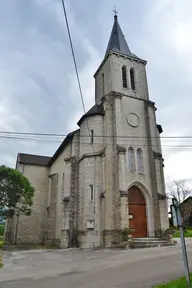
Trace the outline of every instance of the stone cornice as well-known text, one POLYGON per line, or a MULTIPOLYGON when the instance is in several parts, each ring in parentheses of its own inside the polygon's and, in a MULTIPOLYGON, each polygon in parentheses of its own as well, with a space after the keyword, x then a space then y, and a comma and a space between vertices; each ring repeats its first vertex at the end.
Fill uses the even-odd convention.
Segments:
POLYGON ((153 151, 154 155, 154 158, 157 159, 161 159, 162 161, 162 154, 158 152, 153 151))
POLYGON ((155 109, 156 112, 157 108, 155 106, 155 102, 151 101, 152 100, 148 100, 141 98, 139 98, 135 96, 131 95, 129 95, 122 93, 114 91, 112 91, 109 93, 104 95, 101 99, 102 103, 104 103, 107 99, 107 97, 109 97, 121 99, 123 97, 127 97, 135 99, 148 103, 148 107, 149 106, 155 109))
POLYGON ((154 108, 155 112, 157 109, 155 106, 155 102, 154 102, 150 100, 148 100, 148 106, 154 108))
POLYGON ((70 198, 70 196, 64 196, 63 201, 64 202, 69 202, 70 198))
POLYGON ((67 164, 69 162, 74 162, 75 159, 76 161, 76 156, 70 156, 72 157, 68 157, 64 158, 64 160, 67 164))
POLYGON ((67 162, 71 162, 72 158, 73 157, 68 157, 64 158, 64 160, 67 164, 67 162))
POLYGON ((158 198, 159 200, 163 200, 167 199, 167 196, 164 194, 156 193, 158 194, 158 198))
POLYGON ((80 162, 81 161, 85 158, 94 157, 102 157, 103 156, 105 152, 105 147, 104 149, 98 152, 84 154, 80 157, 78 161, 80 162))
POLYGON ((105 198, 105 191, 100 193, 100 198, 103 199, 105 198))
POLYGON ((48 177, 49 178, 51 178, 57 174, 59 173, 51 173, 53 174, 49 174, 48 177))
POLYGON ((122 146, 117 145, 117 150, 119 154, 126 154, 126 148, 122 146))
POLYGON ((128 191, 124 191, 120 190, 119 193, 120 193, 120 197, 128 197, 128 191))
POLYGON ((115 98, 122 99, 123 95, 123 94, 118 92, 112 91, 107 95, 114 97, 112 98, 115 98))

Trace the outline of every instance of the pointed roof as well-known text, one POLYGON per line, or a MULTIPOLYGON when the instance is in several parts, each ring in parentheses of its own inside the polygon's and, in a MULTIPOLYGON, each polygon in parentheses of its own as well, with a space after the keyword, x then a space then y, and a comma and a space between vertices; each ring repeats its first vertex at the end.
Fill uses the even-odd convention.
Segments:
POLYGON ((131 52, 129 47, 125 39, 124 35, 118 22, 118 18, 116 14, 114 17, 114 23, 110 37, 107 48, 105 56, 106 57, 111 51, 119 53, 132 57, 140 59, 138 57, 131 52))

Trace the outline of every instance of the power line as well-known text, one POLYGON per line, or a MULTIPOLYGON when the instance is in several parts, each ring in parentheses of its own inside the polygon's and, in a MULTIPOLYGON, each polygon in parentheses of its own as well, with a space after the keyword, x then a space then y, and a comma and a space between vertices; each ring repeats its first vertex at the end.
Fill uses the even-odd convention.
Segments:
MULTIPOLYGON (((40 136, 61 137, 65 137, 69 135, 71 133, 67 134, 51 133, 45 133, 27 132, 22 132, 4 131, 0 131, 0 134, 5 134, 19 135, 40 136)), ((135 139, 147 139, 150 137, 144 136, 128 136, 124 135, 120 136, 114 135, 94 135, 94 138, 101 138, 105 137, 116 138, 135 139)), ((192 136, 188 135, 189 136, 160 136, 161 139, 192 139, 192 136)), ((82 138, 90 137, 90 135, 79 135, 79 137, 84 137, 82 138)), ((151 136, 150 138, 154 139, 159 138, 159 136, 151 136)))
MULTIPOLYGON (((0 136, 1 139, 6 139, 14 140, 22 142, 32 143, 43 144, 41 143, 52 144, 61 144, 62 140, 54 140, 50 139, 34 138, 18 137, 14 137, 8 136, 4 137, 0 136)), ((190 145, 162 145, 162 149, 165 151, 191 151, 192 149, 192 144, 190 145)), ((137 143, 139 144, 135 145, 137 144, 131 144, 131 146, 135 148, 136 147, 139 145, 140 148, 148 147, 148 144, 137 143)), ((102 142, 96 142, 94 141, 93 145, 100 145, 102 146, 106 144, 102 142)), ((160 146, 158 145, 150 145, 150 147, 160 149, 160 146)), ((80 141, 80 144, 90 145, 90 143, 88 142, 80 141)), ((73 141, 74 145, 76 143, 79 143, 79 141, 73 141)), ((112 143, 108 143, 108 145, 113 145, 112 143)), ((127 143, 123 143, 126 144, 127 146, 127 143)), ((92 147, 92 144, 91 145, 92 147)))
POLYGON ((80 94, 83 107, 84 113, 86 113, 86 112, 83 96, 80 80, 78 71, 76 59, 73 46, 72 39, 69 26, 67 14, 65 5, 64 0, 60 0, 62 1, 63 10, 66 23, 68 35, 71 49, 73 60, 75 68, 77 78, 80 94))
MULTIPOLYGON (((83 107, 84 111, 84 115, 86 112, 85 107, 81 85, 78 70, 76 60, 74 51, 73 46, 70 30, 68 22, 67 14, 64 0, 62 0, 62 2, 63 10, 66 22, 68 34, 71 48, 74 64, 77 78, 80 94, 83 107)), ((86 122, 88 131, 89 131, 90 139, 92 138, 90 129, 89 129, 89 125, 86 117, 86 122)), ((94 175, 94 190, 95 188, 95 180, 96 166, 95 164, 94 175)), ((94 215, 95 213, 95 200, 94 202, 94 215)), ((94 147, 92 144, 92 148, 94 154, 94 147)), ((94 194, 95 196, 95 193, 94 194)))
MULTIPOLYGON (((70 31, 68 19, 67 14, 66 8, 64 0, 60 0, 62 1, 62 5, 65 19, 67 28, 68 35, 71 49, 73 60, 75 68, 77 80, 79 88, 81 100, 84 112, 85 115, 86 113, 85 105, 84 101, 83 94, 81 86, 79 74, 78 70, 77 63, 74 51, 72 39, 70 31)), ((86 118, 86 122, 90 137, 91 139, 91 131, 90 131, 87 119, 86 118)))

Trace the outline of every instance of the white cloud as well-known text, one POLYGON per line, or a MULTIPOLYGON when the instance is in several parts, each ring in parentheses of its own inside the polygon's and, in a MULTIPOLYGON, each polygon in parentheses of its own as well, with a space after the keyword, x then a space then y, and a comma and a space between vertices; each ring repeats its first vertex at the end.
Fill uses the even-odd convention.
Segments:
POLYGON ((192 151, 188 152, 189 151, 182 151, 184 152, 180 152, 176 153, 169 158, 169 160, 165 166, 165 170, 167 178, 169 181, 169 182, 174 180, 185 179, 192 179, 191 168, 191 161, 189 160, 192 160, 192 151))
MULTIPOLYGON (((98 52, 91 44, 88 40, 89 39, 84 39, 82 45, 83 43, 84 50, 87 56, 87 61, 84 67, 79 71, 79 75, 82 91, 85 107, 86 113, 95 103, 95 85, 93 76, 96 71, 97 68, 102 59, 98 52)), ((80 118, 84 113, 83 106, 81 99, 81 97, 77 81, 77 79, 75 72, 71 78, 72 79, 70 85, 70 94, 69 92, 70 97, 77 99, 79 104, 77 105, 76 114, 74 118, 72 123, 70 125, 71 130, 73 130, 77 128, 76 124, 80 118)))
MULTIPOLYGON (((141 39, 144 43, 143 47, 148 63, 149 72, 148 76, 149 82, 149 89, 152 100, 156 100, 158 110, 157 115, 160 122, 163 126, 164 132, 161 136, 181 136, 192 135, 192 128, 190 123, 192 99, 190 93, 192 86, 192 68, 191 64, 192 56, 192 40, 191 36, 192 24, 191 16, 192 4, 191 0, 186 0, 184 5, 181 0, 165 0, 157 1, 151 1, 151 5, 148 6, 148 12, 145 18, 145 37, 141 39)), ((163 140, 165 164, 165 175, 168 182, 174 179, 190 178, 189 165, 192 161, 192 153, 189 148, 184 151, 185 147, 180 147, 191 144, 192 140, 188 140, 182 139, 175 139, 163 140)))

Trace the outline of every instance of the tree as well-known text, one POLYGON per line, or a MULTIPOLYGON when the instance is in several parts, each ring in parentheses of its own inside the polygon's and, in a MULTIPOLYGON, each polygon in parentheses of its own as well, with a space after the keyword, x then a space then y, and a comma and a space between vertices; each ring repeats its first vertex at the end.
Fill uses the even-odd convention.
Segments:
POLYGON ((0 166, 0 216, 12 217, 15 214, 19 214, 30 215, 31 213, 31 207, 33 203, 33 199, 35 190, 32 186, 29 181, 22 173, 17 170, 7 167, 3 165, 4 166, 0 166))
POLYGON ((186 180, 174 180, 171 186, 169 186, 168 191, 168 197, 175 198, 178 200, 179 204, 181 204, 186 198, 192 194, 192 190, 189 186, 186 180))
MULTIPOLYGON (((188 226, 191 213, 192 212, 191 199, 188 200, 190 201, 184 201, 192 194, 192 190, 189 186, 186 180, 175 180, 170 187, 169 185, 167 196, 170 198, 176 198, 178 201, 180 205, 181 213, 183 220, 184 225, 186 225, 188 226)), ((172 222, 172 219, 171 220, 172 222)))

